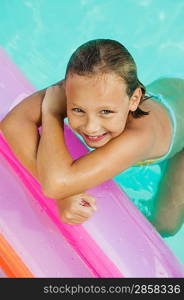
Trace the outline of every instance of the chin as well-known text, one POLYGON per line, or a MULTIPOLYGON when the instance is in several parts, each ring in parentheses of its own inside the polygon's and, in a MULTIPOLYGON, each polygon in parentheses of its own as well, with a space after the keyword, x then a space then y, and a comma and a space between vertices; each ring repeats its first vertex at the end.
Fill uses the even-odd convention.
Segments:
POLYGON ((108 143, 110 140, 109 140, 107 141, 106 141, 102 143, 98 143, 94 144, 94 145, 89 143, 85 141, 86 144, 91 148, 92 148, 96 149, 101 147, 108 143))

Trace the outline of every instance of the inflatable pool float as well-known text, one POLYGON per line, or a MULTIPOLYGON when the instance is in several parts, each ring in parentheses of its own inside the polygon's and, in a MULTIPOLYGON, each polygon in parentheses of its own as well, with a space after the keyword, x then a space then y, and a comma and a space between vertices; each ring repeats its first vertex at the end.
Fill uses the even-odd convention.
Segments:
MULTIPOLYGON (((44 196, 39 183, 17 159, 8 144, 2 133, 0 133, 0 215, 0 273, 8 277, 110 277, 184 277, 183 267, 152 226, 114 181, 110 180, 93 189, 88 190, 88 193, 96 197, 98 209, 90 220, 81 225, 74 225, 63 224, 58 216, 55 200, 44 196)), ((0 51, 0 119, 4 118, 8 111, 28 95, 32 94, 35 89, 11 60, 2 48, 0 51)), ((75 159, 88 152, 86 147, 65 123, 65 137, 68 149, 75 159)))

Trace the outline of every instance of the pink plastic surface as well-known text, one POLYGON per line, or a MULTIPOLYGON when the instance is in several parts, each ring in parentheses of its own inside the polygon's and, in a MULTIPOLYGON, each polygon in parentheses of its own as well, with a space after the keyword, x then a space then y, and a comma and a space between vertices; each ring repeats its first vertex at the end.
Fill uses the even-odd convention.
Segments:
POLYGON ((7 277, 3 270, 0 268, 0 278, 7 278, 7 277))
MULTIPOLYGON (((88 193, 96 196, 98 209, 90 220, 82 225, 73 226, 62 223, 59 219, 54 199, 47 198, 43 195, 40 185, 19 162, 12 152, 2 134, 0 134, 0 174, 1 178, 0 185, 0 230, 31 271, 37 277, 184 277, 183 267, 150 224, 112 179, 101 185, 88 191, 88 193)), ((9 109, 35 90, 1 48, 0 53, 0 120, 7 114, 9 109)), ((75 159, 89 151, 67 126, 65 126, 65 137, 69 151, 75 159)))

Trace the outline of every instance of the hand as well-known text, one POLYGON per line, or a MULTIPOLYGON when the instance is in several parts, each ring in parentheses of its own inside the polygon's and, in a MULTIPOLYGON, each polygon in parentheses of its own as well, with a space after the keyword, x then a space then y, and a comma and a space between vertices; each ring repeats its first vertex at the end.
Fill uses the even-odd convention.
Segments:
POLYGON ((83 193, 81 194, 75 195, 61 200, 57 200, 57 203, 61 220, 65 223, 73 225, 78 224, 80 224, 88 220, 96 209, 96 200, 93 196, 83 193))
POLYGON ((46 113, 58 114, 62 116, 64 119, 67 115, 67 103, 66 99, 65 90, 63 84, 59 84, 48 87, 46 91, 45 96, 42 103, 42 114, 46 113))

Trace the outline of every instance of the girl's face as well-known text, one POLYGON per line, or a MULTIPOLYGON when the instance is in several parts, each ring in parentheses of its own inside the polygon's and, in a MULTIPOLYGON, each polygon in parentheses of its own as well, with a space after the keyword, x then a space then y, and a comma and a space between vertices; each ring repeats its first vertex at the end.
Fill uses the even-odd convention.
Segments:
POLYGON ((92 77, 75 75, 69 75, 65 83, 65 88, 67 100, 67 113, 69 124, 74 131, 81 135, 87 145, 92 148, 99 148, 111 140, 119 135, 124 131, 128 116, 130 110, 136 110, 140 100, 140 92, 134 93, 130 99, 126 92, 126 85, 116 74, 112 73, 99 76, 97 75, 92 77))

